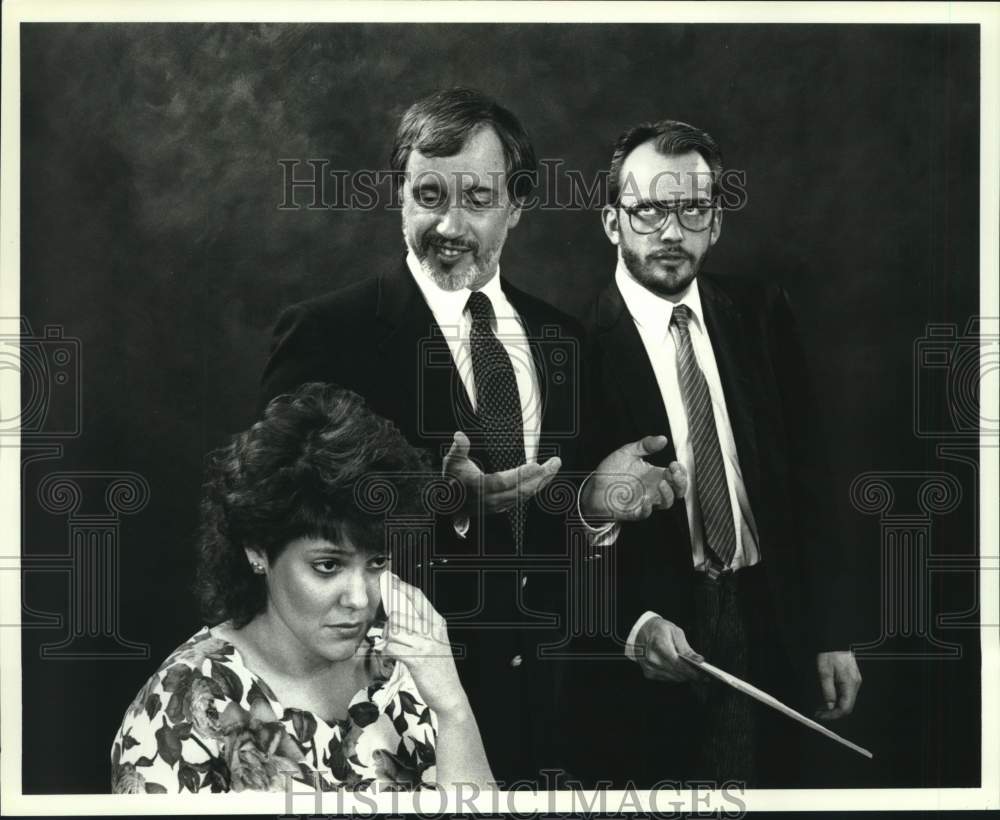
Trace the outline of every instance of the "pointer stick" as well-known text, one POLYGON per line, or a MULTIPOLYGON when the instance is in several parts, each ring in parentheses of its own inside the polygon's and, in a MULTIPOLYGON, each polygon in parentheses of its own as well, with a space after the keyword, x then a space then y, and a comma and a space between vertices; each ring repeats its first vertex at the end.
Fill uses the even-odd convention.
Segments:
POLYGON ((681 655, 684 659, 698 668, 738 690, 793 719, 868 758, 873 760, 873 754, 866 749, 847 740, 824 726, 782 703, 771 695, 756 687, 706 662, 699 662, 687 656, 681 655))

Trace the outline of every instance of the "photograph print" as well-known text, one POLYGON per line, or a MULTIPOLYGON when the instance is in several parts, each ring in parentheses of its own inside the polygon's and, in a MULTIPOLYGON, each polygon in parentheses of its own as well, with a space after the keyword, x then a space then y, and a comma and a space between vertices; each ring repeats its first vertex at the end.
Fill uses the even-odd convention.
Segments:
POLYGON ((981 6, 913 23, 874 13, 869 20, 685 22, 665 4, 644 23, 606 4, 590 23, 555 5, 539 20, 506 5, 494 21, 415 22, 371 13, 366 21, 112 20, 39 20, 18 3, 4 12, 4 90, 15 69, 20 93, 4 94, 4 227, 3 314, 3 490, 13 521, 3 562, 4 803, 24 809, 65 794, 84 802, 49 811, 152 812, 237 792, 330 797, 434 792, 624 793, 714 793, 716 807, 744 811, 758 790, 779 790, 799 808, 828 808, 837 793, 876 808, 879 789, 998 802, 987 672, 996 661, 996 532, 984 509, 995 501, 1000 322, 996 288, 996 168, 996 14, 981 6), (119 794, 148 795, 119 810, 119 794))

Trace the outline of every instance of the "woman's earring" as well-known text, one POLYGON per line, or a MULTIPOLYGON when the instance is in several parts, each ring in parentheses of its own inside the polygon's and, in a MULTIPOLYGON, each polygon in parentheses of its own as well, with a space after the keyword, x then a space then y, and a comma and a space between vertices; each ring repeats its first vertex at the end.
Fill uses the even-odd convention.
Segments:
POLYGON ((250 561, 252 569, 255 574, 264 574, 265 568, 263 564, 259 562, 255 561, 250 561))

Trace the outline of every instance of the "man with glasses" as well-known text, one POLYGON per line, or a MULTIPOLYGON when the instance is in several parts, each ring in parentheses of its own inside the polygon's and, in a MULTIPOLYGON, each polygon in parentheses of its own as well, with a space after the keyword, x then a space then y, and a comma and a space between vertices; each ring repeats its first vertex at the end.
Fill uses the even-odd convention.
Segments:
MULTIPOLYGON (((798 782, 796 744, 808 743, 806 730, 698 671, 701 658, 804 708, 806 694, 821 720, 834 720, 851 713, 861 680, 841 613, 846 601, 843 545, 831 540, 822 489, 825 470, 815 439, 816 413, 788 299, 778 287, 701 273, 702 262, 720 237, 723 218, 720 196, 721 152, 709 134, 682 122, 667 120, 630 129, 618 141, 613 155, 602 226, 618 253, 614 278, 600 295, 589 318, 598 428, 611 440, 630 440, 654 430, 667 436, 668 446, 648 459, 654 463, 681 462, 690 477, 685 503, 597 537, 598 543, 614 543, 621 570, 616 612, 629 663, 613 664, 588 680, 584 701, 600 700, 592 681, 608 681, 607 697, 623 705, 607 728, 591 724, 588 732, 617 734, 616 750, 597 771, 581 761, 580 773, 649 786, 662 779, 738 780, 760 785, 791 785, 798 782)), ((584 487, 596 496, 603 488, 597 478, 584 487)), ((590 496, 584 492, 582 511, 591 515, 590 496)))

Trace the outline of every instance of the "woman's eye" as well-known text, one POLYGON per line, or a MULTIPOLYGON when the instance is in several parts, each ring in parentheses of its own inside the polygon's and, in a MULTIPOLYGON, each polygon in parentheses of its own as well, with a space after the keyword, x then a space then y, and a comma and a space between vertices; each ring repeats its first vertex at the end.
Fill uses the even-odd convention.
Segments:
POLYGON ((336 572, 340 566, 339 562, 334 560, 325 560, 316 562, 313 565, 314 569, 322 574, 330 575, 336 572))
POLYGON ((380 571, 385 569, 388 566, 389 560, 387 556, 381 556, 370 559, 369 563, 369 568, 380 571))

